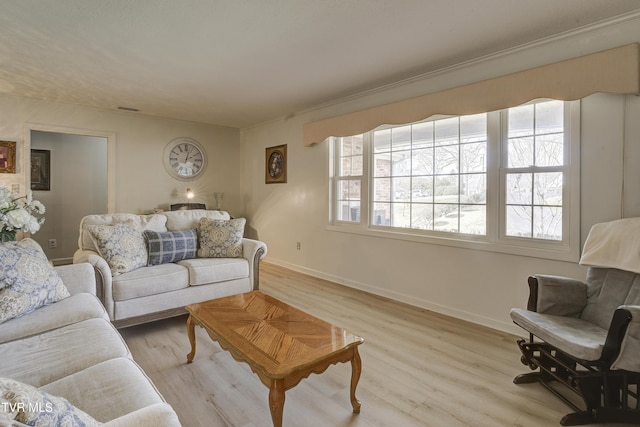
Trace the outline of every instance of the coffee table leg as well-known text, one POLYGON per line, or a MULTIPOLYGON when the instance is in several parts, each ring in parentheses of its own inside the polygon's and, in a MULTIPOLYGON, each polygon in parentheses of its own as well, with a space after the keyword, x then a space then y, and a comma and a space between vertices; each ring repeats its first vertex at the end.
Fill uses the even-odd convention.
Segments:
POLYGON ((360 413, 361 403, 356 397, 355 391, 360 378, 361 372, 361 359, 358 350, 357 346, 353 348, 353 357, 351 361, 352 367, 351 385, 350 392, 350 398, 354 413, 360 413))
POLYGON ((187 332, 188 336, 191 346, 191 352, 187 356, 187 363, 191 363, 195 356, 196 349, 195 328, 195 323, 190 314, 187 320, 187 332))
POLYGON ((284 381, 281 379, 271 379, 271 385, 269 393, 269 404, 274 427, 281 427, 283 420, 283 411, 285 398, 284 381))

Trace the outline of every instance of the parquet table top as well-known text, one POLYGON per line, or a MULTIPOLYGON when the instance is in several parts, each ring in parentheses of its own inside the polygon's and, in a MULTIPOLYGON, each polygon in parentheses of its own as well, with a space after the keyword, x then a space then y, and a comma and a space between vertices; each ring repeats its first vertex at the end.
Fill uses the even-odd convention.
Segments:
POLYGON ((269 404, 274 427, 282 427, 285 392, 313 373, 320 374, 332 364, 350 362, 352 367, 350 398, 354 413, 359 413, 361 405, 355 393, 361 372, 361 360, 357 348, 364 340, 344 329, 319 319, 258 291, 221 298, 187 306, 188 313, 187 330, 192 349, 187 356, 187 363, 193 362, 196 353, 195 324, 203 327, 211 338, 216 341, 237 360, 247 363, 269 389, 269 404))

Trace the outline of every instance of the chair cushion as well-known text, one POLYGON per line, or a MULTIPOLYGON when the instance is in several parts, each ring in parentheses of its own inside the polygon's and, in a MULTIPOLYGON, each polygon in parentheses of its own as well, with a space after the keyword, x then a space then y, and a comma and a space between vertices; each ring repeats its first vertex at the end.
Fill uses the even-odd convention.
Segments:
POLYGON ((9 242, 0 244, 0 323, 26 314, 34 311, 38 308, 48 304, 54 303, 70 296, 61 279, 38 244, 33 239, 25 239, 19 242, 9 242))
POLYGON ((157 232, 146 229, 143 233, 147 247, 148 255, 148 265, 157 265, 167 263, 171 263, 182 260, 196 257, 197 247, 197 232, 195 228, 189 230, 162 232, 157 232))
POLYGON ((137 226, 126 223, 118 223, 113 225, 91 225, 87 226, 87 230, 94 239, 98 252, 105 260, 109 266, 113 277, 129 272, 147 265, 147 252, 141 229, 137 226))
POLYGON ((185 267, 174 263, 163 264, 139 268, 133 271, 114 277, 112 284, 112 294, 115 301, 119 301, 167 292, 185 288, 189 286, 189 272, 185 267))
POLYGON ((95 295, 87 293, 80 293, 71 296, 56 303, 42 307, 26 316, 19 317, 6 322, 0 325, 0 343, 31 336, 92 318, 102 318, 109 320, 108 314, 103 306, 95 295))
POLYGON ((600 359, 608 331, 583 319, 538 313, 518 308, 514 308, 509 312, 513 322, 542 340, 578 359, 589 361, 595 361, 600 359))
POLYGON ((118 357, 130 357, 129 351, 121 336, 110 322, 101 318, 86 320, 30 337, 0 344, 0 377, 7 377, 39 387, 101 362, 118 357))
POLYGON ((197 258, 187 260, 179 261, 178 264, 187 268, 189 272, 189 285, 193 286, 245 278, 249 277, 249 262, 244 258, 197 258))
POLYGON ((73 404, 101 422, 106 422, 152 404, 165 402, 163 398, 139 366, 132 359, 121 357, 102 362, 43 386, 41 390, 57 395, 64 396, 73 404))
POLYGON ((640 275, 632 272, 609 268, 596 268, 592 267, 588 269, 586 281, 587 285, 587 302, 585 307, 580 316, 583 319, 604 328, 608 329, 612 319, 614 311, 621 305, 640 305, 640 275))
POLYGON ((6 418, 32 426, 69 426, 88 427, 97 426, 101 424, 84 412, 73 406, 69 401, 64 398, 52 395, 27 384, 7 378, 0 378, 0 399, 2 403, 3 413, 2 419, 6 418))
POLYGON ((243 251, 242 240, 244 233, 244 229, 246 222, 245 218, 240 218, 228 220, 211 220, 207 218, 201 218, 198 227, 198 233, 199 243, 198 256, 205 258, 237 258, 243 256, 243 251))

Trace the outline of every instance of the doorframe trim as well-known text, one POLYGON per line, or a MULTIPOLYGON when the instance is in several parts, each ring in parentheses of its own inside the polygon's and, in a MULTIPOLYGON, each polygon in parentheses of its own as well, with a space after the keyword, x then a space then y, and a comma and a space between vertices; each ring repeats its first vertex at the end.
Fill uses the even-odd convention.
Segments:
MULTIPOLYGON (((24 123, 24 154, 22 160, 22 168, 26 171, 30 170, 31 131, 39 131, 88 136, 95 137, 102 137, 107 139, 107 213, 116 213, 116 200, 115 196, 116 184, 116 154, 116 133, 114 132, 75 128, 52 125, 33 123, 24 123)), ((29 173, 23 174, 24 180, 23 184, 26 189, 31 188, 31 178, 29 173)))

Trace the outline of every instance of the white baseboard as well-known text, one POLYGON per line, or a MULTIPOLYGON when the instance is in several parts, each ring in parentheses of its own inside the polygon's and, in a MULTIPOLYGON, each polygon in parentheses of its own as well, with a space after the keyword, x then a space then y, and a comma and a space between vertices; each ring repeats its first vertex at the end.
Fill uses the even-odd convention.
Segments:
POLYGON ((301 273, 359 290, 383 297, 409 305, 477 324, 503 332, 518 336, 523 336, 523 330, 512 323, 504 322, 471 313, 451 307, 438 304, 419 298, 355 281, 347 280, 343 278, 275 259, 270 258, 263 262, 286 268, 301 273))

